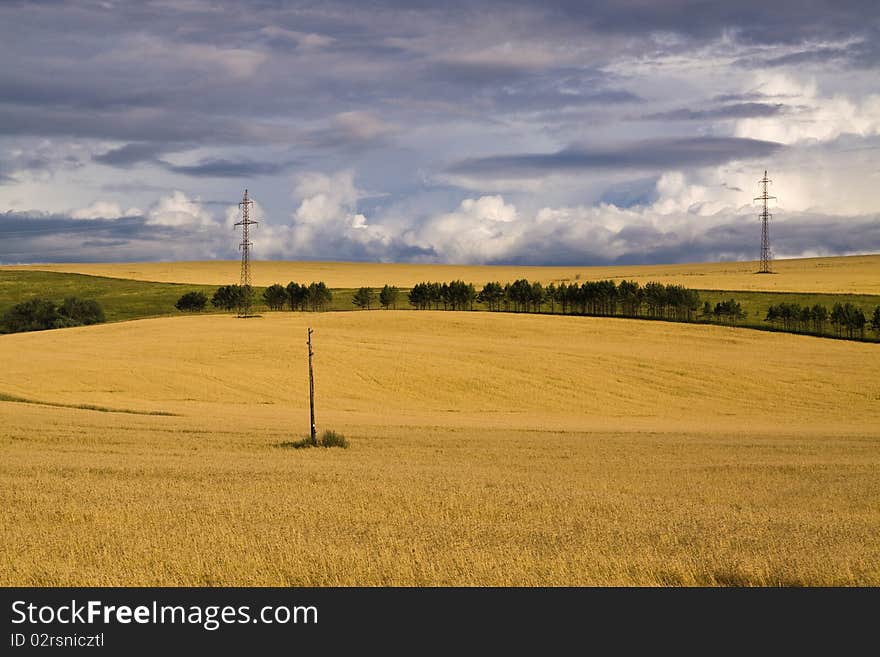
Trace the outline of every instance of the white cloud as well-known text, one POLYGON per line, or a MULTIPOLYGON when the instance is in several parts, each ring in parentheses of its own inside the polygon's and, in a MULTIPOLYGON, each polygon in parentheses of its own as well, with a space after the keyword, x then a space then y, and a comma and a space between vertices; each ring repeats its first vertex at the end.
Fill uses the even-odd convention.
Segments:
POLYGON ((176 190, 171 195, 160 198, 147 214, 147 224, 179 227, 216 226, 217 222, 211 214, 201 203, 198 198, 194 199, 188 198, 182 191, 176 190))
POLYGON ((418 246, 432 249, 450 262, 466 263, 481 262, 502 256, 509 251, 522 232, 522 225, 514 205, 506 203, 501 195, 495 195, 463 200, 456 211, 434 216, 413 232, 411 239, 418 246))
POLYGON ((880 134, 880 95, 871 94, 860 100, 853 99, 840 93, 829 96, 821 95, 815 80, 799 81, 787 73, 757 73, 754 88, 764 94, 774 97, 789 107, 790 111, 778 115, 743 119, 736 122, 735 136, 772 141, 788 144, 813 140, 818 141, 827 141, 835 139, 844 134, 871 136, 880 134))
POLYGON ((302 200, 293 217, 298 224, 316 224, 335 221, 353 211, 362 192, 355 187, 353 171, 344 171, 330 175, 319 173, 306 173, 297 177, 293 195, 302 200))
POLYGON ((116 219, 122 217, 126 217, 139 216, 143 214, 141 210, 135 207, 131 207, 123 211, 122 207, 118 203, 98 200, 96 200, 86 207, 72 211, 70 216, 75 219, 116 219))
MULTIPOLYGON (((311 258, 318 257, 343 259, 384 258, 392 241, 391 232, 383 226, 371 224, 365 215, 357 211, 357 201, 366 194, 357 188, 351 170, 330 174, 310 172, 299 175, 295 180, 294 195, 300 203, 292 214, 290 224, 278 225, 262 219, 262 211, 255 205, 255 214, 263 223, 253 236, 256 255, 261 258, 311 258)), ((227 223, 237 216, 237 208, 230 208, 227 214, 227 223)))

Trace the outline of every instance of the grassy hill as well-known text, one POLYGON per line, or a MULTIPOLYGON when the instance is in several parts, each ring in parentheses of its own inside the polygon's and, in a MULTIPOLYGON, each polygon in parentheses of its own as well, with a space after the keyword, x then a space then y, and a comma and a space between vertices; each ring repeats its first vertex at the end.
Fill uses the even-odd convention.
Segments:
MULTIPOLYGON (((68 296, 93 299, 101 303, 109 321, 116 321, 182 314, 173 307, 178 298, 187 291, 201 290, 210 298, 217 286, 139 281, 57 272, 0 270, 0 314, 13 305, 32 297, 46 297, 59 302, 68 296)), ((806 305, 823 304, 830 308, 837 302, 850 302, 862 308, 868 317, 880 302, 880 295, 852 295, 792 292, 788 293, 754 291, 700 290, 701 299, 715 303, 732 297, 741 303, 748 315, 742 325, 765 329, 770 327, 763 320, 770 305, 785 302, 806 305)), ((355 310, 351 301, 354 288, 334 288, 330 311, 355 310)), ((407 290, 403 288, 398 305, 399 309, 410 309, 406 299, 407 290)), ((259 301, 263 288, 256 288, 257 297, 256 312, 269 312, 259 301)), ((478 303, 477 309, 484 310, 478 303)), ((209 305, 207 312, 213 311, 209 305)))
POLYGON ((125 320, 176 313, 174 305, 181 295, 190 290, 201 290, 211 295, 216 286, 148 282, 66 273, 35 271, 0 271, 0 313, 20 302, 33 297, 45 297, 59 302, 69 296, 97 300, 104 308, 108 321, 125 320))

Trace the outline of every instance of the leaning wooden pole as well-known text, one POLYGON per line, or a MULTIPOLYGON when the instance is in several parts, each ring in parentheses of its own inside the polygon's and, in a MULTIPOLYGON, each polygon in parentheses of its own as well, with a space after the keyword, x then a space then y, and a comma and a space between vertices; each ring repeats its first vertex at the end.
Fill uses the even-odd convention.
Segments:
POLYGON ((315 417, 314 392, 313 353, 311 337, 313 332, 312 328, 308 328, 308 339, 307 343, 308 347, 309 373, 310 414, 310 437, 313 444, 317 444, 317 437, 315 417))

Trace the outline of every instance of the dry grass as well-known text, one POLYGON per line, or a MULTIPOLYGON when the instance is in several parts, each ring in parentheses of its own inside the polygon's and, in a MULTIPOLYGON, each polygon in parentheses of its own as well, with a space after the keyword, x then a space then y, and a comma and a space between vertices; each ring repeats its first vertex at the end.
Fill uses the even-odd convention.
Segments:
MULTIPOLYGON (((779 260, 774 263, 775 275, 755 275, 758 265, 754 262, 709 263, 664 265, 595 267, 560 266, 552 267, 495 266, 263 261, 254 263, 254 285, 263 286, 278 282, 324 280, 331 288, 378 287, 387 283, 408 288, 420 281, 462 279, 480 285, 490 280, 511 281, 522 277, 547 283, 564 280, 631 279, 644 283, 652 280, 679 284, 698 289, 880 294, 880 255, 779 260)), ((200 262, 89 264, 58 264, 0 267, 0 269, 27 269, 77 273, 126 279, 213 285, 237 282, 240 264, 236 261, 208 261, 200 262)))
POLYGON ((0 585, 367 584, 880 584, 880 351, 876 346, 712 327, 603 319, 458 313, 377 312, 271 316, 245 323, 225 316, 160 319, 1 337, 2 394, 57 403, 169 412, 179 416, 146 416, 0 401, 0 585), (337 428, 352 442, 349 450, 280 450, 277 444, 304 435, 308 429, 305 323, 315 328, 319 428, 337 428))

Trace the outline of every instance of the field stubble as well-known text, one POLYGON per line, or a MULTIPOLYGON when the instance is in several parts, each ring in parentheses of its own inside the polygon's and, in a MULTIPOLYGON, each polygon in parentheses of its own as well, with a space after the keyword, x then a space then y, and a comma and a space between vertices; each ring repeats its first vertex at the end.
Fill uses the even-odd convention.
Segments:
POLYGON ((0 583, 7 585, 117 585, 702 584, 880 584, 880 390, 877 346, 711 327, 569 317, 385 312, 306 316, 285 314, 244 321, 222 316, 164 319, 9 336, 0 339, 3 394, 40 401, 176 414, 162 417, 0 401, 0 499, 3 537, 0 583), (276 445, 304 434, 308 426, 304 335, 307 322, 315 327, 319 427, 338 429, 353 441, 349 450, 283 450, 276 445))

